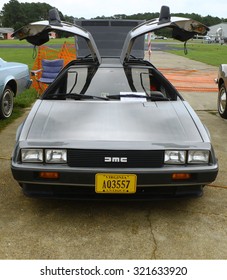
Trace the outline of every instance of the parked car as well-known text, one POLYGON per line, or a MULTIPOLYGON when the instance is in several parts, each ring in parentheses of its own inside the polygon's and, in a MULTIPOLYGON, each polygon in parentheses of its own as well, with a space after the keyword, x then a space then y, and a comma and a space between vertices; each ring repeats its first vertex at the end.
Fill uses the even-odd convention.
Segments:
POLYGON ((212 40, 210 36, 204 36, 203 38, 203 42, 206 43, 210 44, 211 42, 212 44, 212 40))
POLYGON ((222 118, 227 119, 227 95, 226 91, 227 87, 227 64, 222 64, 219 66, 218 77, 216 80, 217 85, 218 83, 218 110, 219 114, 222 118))
POLYGON ((22 92, 26 89, 30 87, 31 83, 30 79, 29 70, 27 65, 21 63, 11 62, 7 62, 0 58, 0 119, 5 119, 10 117, 13 111, 14 97, 22 92))
POLYGON ((49 21, 31 23, 15 33, 20 39, 26 39, 37 46, 49 40, 48 33, 53 30, 70 32, 85 39, 90 49, 90 55, 70 62, 59 74, 55 80, 34 105, 28 116, 18 129, 15 148, 13 152, 11 167, 13 175, 22 188, 24 193, 29 196, 53 197, 83 199, 140 199, 145 200, 164 197, 198 196, 202 194, 204 186, 215 180, 218 172, 218 165, 208 131, 191 107, 168 80, 149 62, 130 55, 135 39, 144 34, 168 27, 173 30, 173 37, 183 42, 198 33, 205 34, 208 28, 194 20, 170 16, 168 7, 163 7, 159 18, 141 24, 131 30, 125 40, 120 57, 101 57, 91 34, 81 27, 61 22, 58 16, 52 11, 49 21))

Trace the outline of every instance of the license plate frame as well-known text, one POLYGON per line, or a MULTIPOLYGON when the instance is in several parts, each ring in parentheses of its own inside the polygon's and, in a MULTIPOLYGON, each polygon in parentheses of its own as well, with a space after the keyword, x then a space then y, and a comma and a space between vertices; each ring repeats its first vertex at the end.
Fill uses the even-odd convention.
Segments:
POLYGON ((95 176, 95 191, 96 193, 109 194, 132 194, 136 192, 137 182, 137 176, 134 174, 125 174, 105 173, 97 173, 95 176))

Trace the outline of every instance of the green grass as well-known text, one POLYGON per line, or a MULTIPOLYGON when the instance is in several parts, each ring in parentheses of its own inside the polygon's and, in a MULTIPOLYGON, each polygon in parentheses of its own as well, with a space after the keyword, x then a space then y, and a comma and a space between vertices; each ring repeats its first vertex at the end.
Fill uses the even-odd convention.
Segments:
POLYGON ((28 66, 31 70, 35 60, 33 57, 33 48, 0 48, 0 58, 1 58, 8 62, 17 62, 24 63, 28 65, 28 66))
MULTIPOLYGON (((0 40, 0 46, 9 45, 28 46, 33 46, 25 40, 22 40, 14 39, 12 40, 0 40)), ((51 45, 56 44, 56 45, 60 44, 60 45, 64 43, 66 40, 69 43, 75 43, 75 38, 73 37, 69 37, 67 38, 61 38, 51 39, 44 45, 51 45)))
MULTIPOLYGON (((18 40, 1 40, 0 43, 0 57, 5 60, 8 61, 19 62, 27 64, 29 67, 31 70, 35 60, 35 51, 32 45, 30 44, 25 40, 20 41, 18 40), (13 45, 18 46, 18 48, 8 47, 3 47, 7 45, 9 45, 9 46, 13 45), (25 46, 29 46, 25 48, 22 47, 25 46)), ((49 46, 58 45, 60 49, 65 42, 70 43, 75 43, 74 38, 69 37, 71 38, 56 39, 52 39, 47 43, 45 45, 49 46)))
MULTIPOLYGON (((202 62, 211 65, 215 66, 219 66, 220 64, 227 63, 227 45, 214 44, 194 43, 188 43, 187 45, 188 53, 186 57, 190 59, 202 62)), ((181 48, 181 50, 168 51, 171 53, 182 56, 186 56, 185 55, 183 51, 182 52, 182 45, 175 45, 175 47, 177 47, 181 48)))

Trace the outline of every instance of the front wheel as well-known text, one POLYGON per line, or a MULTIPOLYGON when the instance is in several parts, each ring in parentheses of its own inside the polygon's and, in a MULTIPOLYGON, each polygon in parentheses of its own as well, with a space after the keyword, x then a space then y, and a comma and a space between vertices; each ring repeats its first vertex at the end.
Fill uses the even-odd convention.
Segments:
POLYGON ((0 100, 0 119, 5 119, 10 117, 12 113, 13 109, 14 101, 14 93, 10 87, 8 86, 6 86, 4 90, 3 94, 0 100))
POLYGON ((227 119, 227 96, 226 89, 224 83, 222 84, 221 85, 219 89, 218 98, 218 111, 221 117, 225 119, 227 119))

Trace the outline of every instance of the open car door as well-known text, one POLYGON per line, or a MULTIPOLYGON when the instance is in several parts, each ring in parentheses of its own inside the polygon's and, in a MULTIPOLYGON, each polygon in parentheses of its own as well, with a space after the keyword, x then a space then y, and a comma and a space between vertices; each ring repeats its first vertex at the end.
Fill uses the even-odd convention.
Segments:
POLYGON ((184 42, 192 38, 197 34, 202 35, 206 35, 209 28, 198 21, 186 18, 176 17, 171 18, 170 13, 169 7, 165 6, 162 6, 159 18, 153 19, 145 22, 139 25, 133 29, 129 32, 125 41, 121 55, 121 62, 123 63, 129 61, 131 51, 136 38, 147 33, 156 31, 165 28, 172 28, 172 38, 184 42))
MULTIPOLYGON (((134 43, 136 38, 147 33, 156 31, 165 28, 172 28, 172 37, 183 42, 185 42, 197 34, 201 35, 205 35, 209 29, 208 27, 197 21, 191 19, 178 17, 172 17, 171 19, 169 8, 168 6, 162 6, 159 18, 150 20, 143 23, 137 26, 131 30, 128 34, 124 43, 120 57, 122 64, 130 59, 130 54, 134 43)), ((54 31, 58 31, 67 32, 80 37, 84 38, 87 43, 89 49, 93 60, 100 64, 101 64, 101 57, 95 42, 91 34, 86 30, 82 27, 61 21, 58 13, 56 9, 52 9, 49 13, 49 21, 42 21, 31 23, 21 28, 11 35, 20 39, 21 40, 25 39, 33 45, 38 46, 43 44, 49 41, 49 32, 54 31)))
POLYGON ((16 31, 12 35, 12 37, 16 37, 21 40, 26 39, 30 43, 36 46, 39 46, 49 41, 49 33, 52 31, 60 31, 70 33, 70 34, 84 38, 87 43, 89 50, 90 48, 91 55, 94 61, 101 63, 101 58, 98 50, 94 40, 91 34, 86 30, 79 26, 64 22, 61 21, 57 10, 52 8, 49 12, 49 20, 30 23, 16 31))

